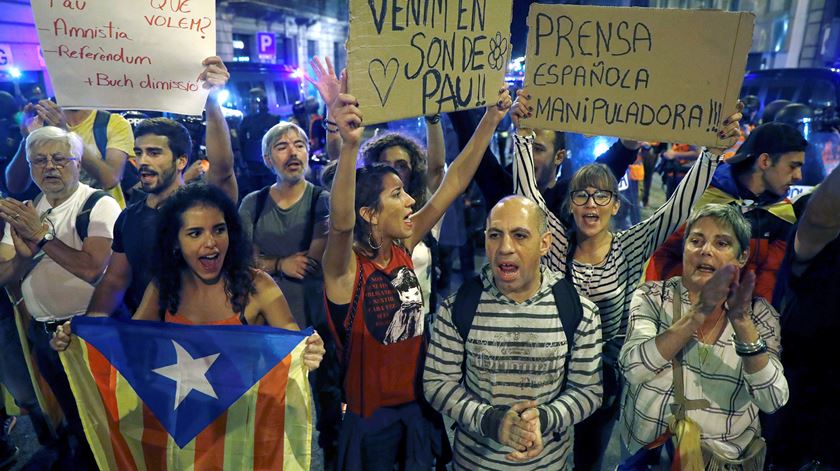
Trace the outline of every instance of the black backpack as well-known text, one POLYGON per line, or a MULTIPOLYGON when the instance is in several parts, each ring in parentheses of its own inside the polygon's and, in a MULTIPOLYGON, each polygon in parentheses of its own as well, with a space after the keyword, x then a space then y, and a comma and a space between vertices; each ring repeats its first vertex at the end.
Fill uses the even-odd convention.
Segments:
MULTIPOLYGON (((97 202, 104 197, 110 197, 112 196, 103 190, 96 190, 94 193, 90 194, 84 203, 82 209, 76 217, 75 222, 76 231, 81 240, 83 241, 87 238, 90 221, 90 215, 97 202)), ((43 197, 43 192, 42 194, 37 195, 33 202, 33 206, 37 207, 38 204, 43 197)))
MULTIPOLYGON (((561 391, 565 389, 568 373, 568 365, 574 345, 574 335, 583 316, 583 311, 579 295, 568 278, 562 278, 551 287, 560 320, 568 342, 568 351, 565 362, 566 370, 561 388, 561 391)), ((452 320, 463 341, 466 342, 484 289, 480 276, 475 276, 463 282, 456 294, 451 309, 452 320)), ((462 362, 462 373, 466 378, 466 348, 462 362)))

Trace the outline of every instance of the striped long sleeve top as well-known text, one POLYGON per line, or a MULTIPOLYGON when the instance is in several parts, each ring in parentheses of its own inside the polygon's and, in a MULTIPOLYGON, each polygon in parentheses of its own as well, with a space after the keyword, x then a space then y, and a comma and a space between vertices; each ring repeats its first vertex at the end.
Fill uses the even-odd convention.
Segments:
MULTIPOLYGON (((751 317, 759 334, 767 344, 770 360, 763 370, 747 374, 732 342, 733 330, 729 321, 714 346, 699 345, 696 335, 681 351, 686 400, 705 399, 710 400, 710 408, 687 411, 687 415, 701 427, 701 441, 730 459, 737 459, 754 437, 760 436, 759 411, 773 413, 787 402, 789 389, 779 357, 780 345, 779 315, 764 298, 757 297, 753 300, 751 317)), ((633 454, 666 431, 674 396, 672 362, 664 359, 655 345, 655 337, 673 325, 674 287, 679 290, 683 313, 689 312, 692 304, 679 276, 665 281, 648 282, 637 290, 632 299, 627 340, 621 351, 620 365, 627 381, 620 422, 622 441, 633 454)))
POLYGON ((600 406, 602 393, 601 376, 601 338, 600 321, 595 304, 581 296, 583 316, 575 333, 564 332, 551 288, 563 275, 543 268, 540 290, 528 301, 517 303, 504 296, 494 285, 489 265, 482 270, 481 277, 484 288, 467 340, 462 338, 453 321, 451 310, 454 295, 443 302, 435 322, 424 370, 423 384, 425 396, 432 406, 455 420, 458 425, 454 442, 455 468, 464 470, 537 469, 563 469, 571 452, 571 426, 587 417, 600 406), (536 400, 548 423, 541 424, 543 430, 544 450, 539 456, 522 463, 507 461, 504 456, 514 450, 481 434, 481 421, 492 406, 509 406, 524 400, 536 400), (566 365, 568 335, 574 335, 574 347, 566 365), (565 389, 561 390, 563 380, 568 375, 565 389))
POLYGON ((628 229, 614 234, 611 247, 606 258, 602 263, 595 265, 572 261, 572 274, 567 273, 566 261, 569 248, 568 228, 550 211, 537 187, 532 154, 533 135, 524 137, 514 134, 514 154, 515 192, 536 202, 547 214, 552 235, 552 245, 548 255, 542 261, 552 270, 561 271, 572 278, 579 293, 593 301, 599 307, 604 343, 604 362, 614 367, 625 336, 630 302, 633 292, 641 281, 645 262, 660 244, 687 219, 694 205, 707 188, 721 158, 704 151, 681 182, 670 199, 650 217, 628 229))

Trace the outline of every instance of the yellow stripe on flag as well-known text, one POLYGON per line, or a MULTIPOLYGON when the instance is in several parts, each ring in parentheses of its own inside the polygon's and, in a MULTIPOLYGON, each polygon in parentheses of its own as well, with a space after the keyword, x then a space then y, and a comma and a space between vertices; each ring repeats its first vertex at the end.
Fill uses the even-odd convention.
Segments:
POLYGON ((144 453, 142 446, 142 442, 144 427, 143 404, 127 380, 117 371, 115 394, 117 399, 118 409, 120 417, 119 426, 120 433, 126 438, 126 444, 132 455, 139 471, 147 471, 144 453))
POLYGON ((308 378, 308 371, 303 362, 303 351, 305 347, 305 342, 301 342, 290 354, 292 359, 289 372, 286 390, 286 404, 284 426, 284 470, 309 470, 311 465, 312 433, 312 400, 310 386, 308 378))
POLYGON ((196 440, 194 437, 182 450, 177 444, 171 435, 167 433, 167 459, 168 471, 194 471, 195 457, 195 444, 196 440))
POLYGON ((226 429, 226 436, 224 452, 224 470, 248 469, 253 467, 254 459, 253 443, 257 393, 259 382, 252 387, 228 409, 226 429))
POLYGON ((74 336, 67 350, 58 354, 66 372, 70 386, 78 406, 83 427, 97 464, 101 470, 118 470, 114 452, 111 446, 110 436, 105 406, 102 402, 95 380, 89 368, 87 350, 82 339, 74 336))

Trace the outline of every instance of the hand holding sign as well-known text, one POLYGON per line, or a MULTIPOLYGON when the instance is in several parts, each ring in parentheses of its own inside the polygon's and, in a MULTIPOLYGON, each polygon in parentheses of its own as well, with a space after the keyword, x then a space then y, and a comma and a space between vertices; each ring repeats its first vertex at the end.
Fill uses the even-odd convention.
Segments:
POLYGON ((202 60, 202 64, 205 68, 198 77, 197 80, 203 82, 201 86, 209 91, 214 95, 225 86, 230 77, 230 74, 227 69, 221 58, 217 56, 212 56, 202 60))
POLYGON ((341 85, 340 92, 336 99, 330 106, 341 136, 346 145, 354 146, 360 143, 364 130, 362 126, 363 119, 362 114, 359 108, 359 103, 355 97, 347 93, 347 73, 343 70, 341 80, 341 85))
POLYGON ((511 97, 510 92, 506 86, 504 86, 498 90, 498 96, 496 102, 487 107, 485 114, 494 119, 497 124, 502 121, 507 113, 511 108, 513 101, 511 97))
POLYGON ((725 119, 719 126, 721 130, 717 133, 722 143, 720 146, 713 146, 706 148, 712 153, 716 155, 721 155, 735 144, 741 135, 740 121, 743 117, 742 113, 744 106, 744 102, 738 101, 736 105, 736 112, 725 119))
POLYGON ((530 99, 531 97, 526 88, 523 88, 516 91, 517 98, 515 102, 512 104, 511 115, 514 127, 517 131, 521 130, 530 132, 529 128, 520 126, 520 120, 523 119, 532 117, 533 113, 533 108, 530 104, 530 99))

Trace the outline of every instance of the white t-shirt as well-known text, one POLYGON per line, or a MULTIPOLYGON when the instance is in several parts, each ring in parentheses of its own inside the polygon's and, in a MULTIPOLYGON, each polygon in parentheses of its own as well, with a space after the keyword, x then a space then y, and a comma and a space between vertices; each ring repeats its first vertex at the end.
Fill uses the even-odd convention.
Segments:
MULTIPOLYGON (((24 280, 22 284, 22 293, 28 312, 38 321, 65 319, 85 312, 94 291, 94 287, 65 269, 44 253, 43 256, 24 280)), ((89 196, 97 190, 80 182, 78 189, 65 202, 54 208, 50 204, 45 197, 40 198, 35 210, 47 221, 52 223, 55 233, 55 237, 71 248, 81 250, 84 242, 78 236, 75 225, 77 216, 89 196)), ((115 222, 121 210, 116 200, 110 197, 104 197, 99 200, 91 211, 87 237, 101 237, 113 239, 113 230, 115 222)), ((9 228, 6 224, 2 244, 13 245, 9 228)))

